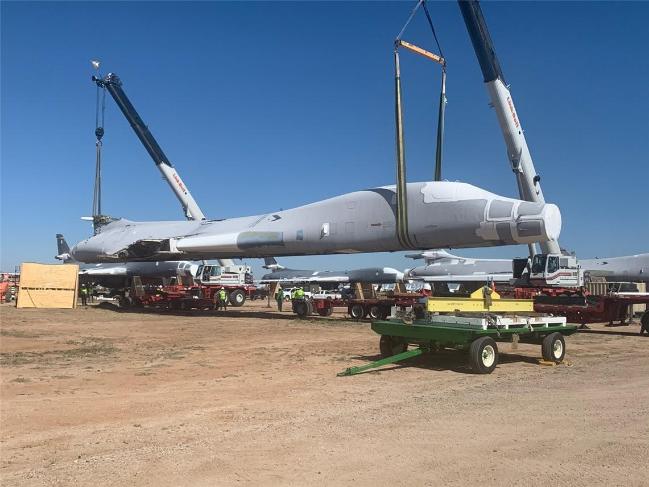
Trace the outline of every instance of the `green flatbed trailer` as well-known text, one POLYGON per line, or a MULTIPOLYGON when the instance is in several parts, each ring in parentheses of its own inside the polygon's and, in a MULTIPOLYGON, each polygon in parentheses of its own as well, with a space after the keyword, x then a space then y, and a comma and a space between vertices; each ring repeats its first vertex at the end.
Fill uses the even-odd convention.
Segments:
POLYGON ((566 349, 564 337, 577 332, 577 326, 571 325, 550 323, 543 326, 533 326, 529 325, 516 327, 479 329, 471 328, 462 328, 428 323, 424 319, 410 324, 399 321, 374 321, 370 327, 380 336, 380 350, 382 359, 363 366, 349 368, 338 374, 340 376, 356 375, 367 370, 394 363, 427 353, 447 348, 468 351, 470 364, 474 372, 482 374, 492 373, 498 363, 498 350, 496 342, 515 342, 541 345, 542 355, 545 360, 557 363, 563 361, 566 349), (409 345, 417 345, 414 349, 408 349, 409 345))

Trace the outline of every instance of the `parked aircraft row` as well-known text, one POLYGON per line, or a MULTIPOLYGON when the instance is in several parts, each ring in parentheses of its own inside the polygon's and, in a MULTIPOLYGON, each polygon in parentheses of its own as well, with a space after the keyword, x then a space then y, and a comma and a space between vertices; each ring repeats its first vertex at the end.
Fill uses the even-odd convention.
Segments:
MULTIPOLYGON (((406 280, 418 280, 428 282, 509 282, 513 277, 511 259, 480 259, 457 256, 445 250, 430 250, 422 252, 409 254, 405 256, 414 259, 424 259, 425 265, 407 269, 403 272, 389 267, 376 267, 335 271, 319 270, 289 269, 280 264, 273 257, 265 258, 265 268, 271 271, 261 277, 259 283, 305 283, 338 284, 358 282, 370 282, 380 284, 399 282, 406 280)), ((107 287, 121 288, 128 285, 128 279, 134 276, 153 278, 171 278, 179 275, 195 275, 199 264, 191 261, 158 261, 156 262, 144 262, 80 264, 80 278, 82 282, 95 282, 107 287)), ((628 256, 608 258, 585 259, 580 262, 586 276, 601 277, 613 282, 649 282, 649 253, 628 256)), ((68 263, 75 262, 70 255, 69 247, 62 234, 57 234, 58 260, 68 263)))
MULTIPOLYGON (((407 257, 425 260, 425 264, 406 271, 406 278, 423 280, 428 282, 443 281, 461 282, 470 281, 481 281, 508 282, 513 278, 512 259, 477 259, 455 256, 443 250, 436 250, 407 255, 407 257)), ((607 281, 618 282, 649 282, 649 253, 609 258, 580 259, 580 264, 586 277, 604 277, 607 281)))

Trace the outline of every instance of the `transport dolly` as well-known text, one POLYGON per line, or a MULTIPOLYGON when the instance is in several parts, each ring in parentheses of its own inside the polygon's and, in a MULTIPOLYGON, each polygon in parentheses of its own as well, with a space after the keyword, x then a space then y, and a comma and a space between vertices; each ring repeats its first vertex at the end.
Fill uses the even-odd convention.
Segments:
POLYGON ((564 337, 577 332, 577 325, 567 325, 564 317, 542 317, 460 316, 448 316, 440 315, 424 320, 419 320, 409 324, 399 321, 374 321, 371 326, 372 330, 380 335, 380 350, 382 359, 363 366, 347 368, 337 376, 346 376, 358 374, 367 370, 394 363, 445 348, 468 351, 471 367, 475 373, 484 374, 492 373, 498 363, 498 351, 497 342, 513 342, 533 344, 540 344, 543 358, 547 361, 558 363, 562 362, 566 349, 564 337), (414 349, 408 350, 410 344, 418 346, 414 349))

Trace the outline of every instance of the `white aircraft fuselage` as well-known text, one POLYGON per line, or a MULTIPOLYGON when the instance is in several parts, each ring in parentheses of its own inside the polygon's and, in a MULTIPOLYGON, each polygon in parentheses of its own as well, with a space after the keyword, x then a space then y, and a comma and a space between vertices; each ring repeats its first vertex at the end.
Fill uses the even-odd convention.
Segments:
POLYGON ((96 262, 182 260, 329 254, 342 253, 396 251, 414 249, 476 247, 523 244, 558 238, 561 227, 561 217, 558 207, 552 204, 532 203, 499 196, 466 183, 452 182, 422 182, 408 184, 408 235, 412 245, 407 247, 400 243, 396 233, 396 191, 393 185, 350 193, 296 208, 255 216, 208 221, 135 222, 123 219, 117 219, 101 227, 100 233, 77 244, 70 252, 75 259, 87 263, 96 262))

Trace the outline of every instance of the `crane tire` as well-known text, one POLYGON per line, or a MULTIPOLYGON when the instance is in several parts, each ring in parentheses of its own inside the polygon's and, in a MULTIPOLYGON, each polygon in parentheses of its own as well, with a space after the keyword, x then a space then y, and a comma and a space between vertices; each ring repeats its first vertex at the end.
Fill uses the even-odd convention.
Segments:
POLYGON ((229 301, 232 307, 241 307, 245 303, 246 299, 246 295, 244 291, 240 289, 236 289, 229 294, 229 301))

